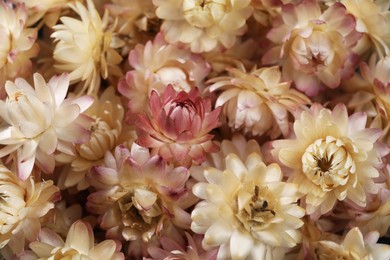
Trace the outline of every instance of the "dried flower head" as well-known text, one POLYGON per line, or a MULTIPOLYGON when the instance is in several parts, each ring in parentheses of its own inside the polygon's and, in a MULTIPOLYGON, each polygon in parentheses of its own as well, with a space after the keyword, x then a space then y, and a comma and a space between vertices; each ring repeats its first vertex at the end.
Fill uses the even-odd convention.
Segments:
POLYGON ((241 65, 241 69, 232 68, 228 68, 229 75, 215 78, 210 80, 210 91, 222 90, 223 92, 217 97, 216 106, 222 106, 222 113, 231 128, 238 130, 242 129, 247 133, 254 135, 261 135, 265 134, 274 138, 282 134, 286 137, 290 132, 291 125, 289 121, 291 116, 297 114, 305 105, 310 103, 310 100, 303 94, 294 89, 290 88, 290 82, 281 82, 281 74, 278 67, 255 69, 248 74, 241 65))
POLYGON ((0 165, 0 248, 4 247, 11 239, 18 239, 17 233, 21 232, 24 233, 22 237, 26 237, 29 241, 33 241, 40 229, 40 218, 47 214, 50 209, 54 208, 54 202, 58 200, 60 196, 59 189, 53 185, 53 181, 49 180, 50 181, 35 182, 33 176, 24 181, 18 179, 15 174, 2 165, 0 165))
MULTIPOLYGON (((183 209, 189 206, 182 203, 189 203, 181 199, 186 193, 185 183, 189 176, 188 170, 183 167, 174 168, 168 165, 158 156, 151 156, 146 148, 133 144, 130 151, 121 145, 117 147, 114 154, 106 153, 104 166, 95 166, 88 175, 89 181, 96 191, 88 196, 87 208, 93 213, 99 215, 99 222, 102 229, 107 230, 106 236, 123 240, 130 241, 129 250, 140 251, 141 255, 147 252, 147 247, 157 242, 157 236, 164 234, 169 234, 171 220, 178 227, 189 228, 190 216, 183 209)), ((137 254, 132 251, 128 254, 137 254)))
POLYGON ((209 66, 200 55, 192 54, 190 51, 181 49, 175 45, 166 43, 163 38, 163 34, 158 33, 153 41, 148 41, 145 45, 139 44, 129 53, 129 63, 134 69, 127 72, 125 77, 118 82, 118 91, 129 100, 128 105, 129 109, 128 116, 128 122, 132 123, 136 114, 144 111, 147 107, 150 94, 153 89, 161 94, 169 83, 178 91, 183 90, 188 92, 195 87, 202 87, 204 78, 206 77, 210 70, 209 66))
MULTIPOLYGON (((105 153, 114 149, 121 142, 122 131, 122 124, 124 117, 124 109, 121 104, 119 96, 115 95, 115 89, 112 87, 108 87, 101 95, 101 96, 95 99, 91 107, 83 113, 92 119, 89 128, 91 135, 89 140, 83 143, 74 145, 75 147, 70 154, 63 154, 61 160, 57 154, 56 159, 69 164, 70 167, 65 167, 64 171, 62 171, 58 181, 60 188, 68 188, 74 186, 79 190, 86 189, 89 185, 85 178, 86 174, 92 167, 103 163, 105 153)), ((132 131, 128 130, 128 134, 132 131)))
POLYGON ((188 94, 184 91, 176 92, 171 85, 168 85, 160 97, 156 91, 152 91, 149 104, 149 113, 140 115, 136 123, 138 138, 136 142, 142 146, 152 148, 153 152, 159 155, 167 161, 183 166, 190 167, 192 163, 199 164, 205 161, 205 154, 218 151, 218 147, 211 139, 214 137, 209 132, 218 126, 218 119, 220 111, 219 107, 211 111, 211 99, 201 97, 197 88, 192 89, 188 94))
POLYGON ((101 78, 107 79, 109 75, 118 77, 122 75, 121 70, 118 65, 123 58, 114 50, 121 46, 122 42, 117 39, 113 33, 113 27, 108 25, 108 12, 101 18, 94 5, 93 0, 87 0, 87 8, 79 1, 69 4, 69 7, 79 16, 81 20, 74 18, 64 16, 60 18, 62 24, 58 24, 53 27, 54 31, 51 37, 57 42, 55 48, 53 56, 56 61, 55 67, 61 72, 68 72, 72 84, 84 81, 82 88, 77 91, 81 94, 85 92, 89 94, 98 92, 100 84, 101 78))
POLYGON ((0 48, 0 97, 3 98, 4 94, 3 86, 7 80, 13 80, 18 77, 25 77, 31 75, 32 64, 30 60, 38 54, 39 50, 39 45, 35 42, 37 37, 37 28, 27 28, 26 24, 27 16, 27 10, 25 4, 16 4, 13 6, 11 1, 0 1, 0 37, 1 41, 0 48))
POLYGON ((252 12, 252 8, 250 5, 251 0, 152 0, 157 7, 156 16, 164 20, 161 29, 164 33, 166 40, 170 43, 180 42, 189 46, 192 52, 198 53, 210 51, 220 46, 227 48, 232 47, 236 41, 236 37, 243 34, 246 30, 246 21, 250 16, 252 12))
POLYGON ((38 259, 96 259, 119 260, 124 260, 124 254, 120 251, 122 246, 119 241, 111 240, 105 240, 95 245, 94 242, 94 234, 90 225, 86 222, 79 220, 72 224, 66 237, 65 243, 62 238, 55 232, 47 228, 42 229, 39 235, 38 241, 30 243, 31 250, 37 255, 38 259))
POLYGON ((381 57, 390 54, 390 29, 388 24, 390 20, 388 14, 388 6, 384 5, 382 7, 379 1, 367 0, 341 0, 340 2, 346 7, 346 11, 354 16, 356 20, 356 30, 364 34, 364 38, 361 40, 357 51, 365 51, 374 47, 374 48, 381 57), (369 40, 365 39, 368 38, 369 40))
POLYGON ((5 121, 0 131, 0 144, 5 145, 0 151, 0 157, 13 153, 16 154, 17 170, 19 178, 24 180, 28 178, 34 165, 35 164, 48 173, 53 172, 55 166, 54 153, 58 146, 63 147, 72 143, 82 143, 88 140, 90 136, 90 132, 83 127, 85 119, 79 115, 92 104, 93 100, 91 97, 85 96, 75 99, 65 98, 69 85, 69 77, 65 74, 53 77, 47 84, 40 74, 34 73, 34 89, 28 82, 21 78, 17 78, 15 82, 7 81, 5 88, 7 93, 7 97, 6 101, 0 100, 0 117, 5 121))
POLYGON ((277 45, 269 50, 263 57, 263 63, 273 63, 278 61, 282 62, 282 70, 284 78, 289 80, 293 80, 297 88, 310 96, 315 96, 323 87, 335 88, 339 86, 341 80, 352 76, 357 57, 351 50, 360 38, 361 34, 355 31, 356 23, 354 17, 346 12, 345 8, 341 3, 336 3, 323 12, 321 10, 320 5, 313 0, 303 1, 296 5, 292 4, 283 5, 281 16, 275 23, 273 28, 267 33, 267 38, 277 45))
POLYGON ((226 158, 226 169, 222 171, 211 167, 205 169, 204 174, 207 181, 194 184, 193 193, 203 200, 197 204, 191 215, 193 221, 191 227, 195 233, 204 234, 202 245, 206 249, 220 246, 217 259, 244 259, 248 258, 263 259, 263 255, 272 255, 275 259, 279 259, 283 256, 284 248, 291 248, 300 242, 300 233, 298 229, 304 224, 300 219, 304 214, 304 210, 296 204, 299 196, 296 184, 282 182, 283 175, 278 164, 265 165, 257 153, 251 153, 243 163, 236 154, 229 154, 226 158))
POLYGON ((378 193, 378 188, 372 179, 379 176, 378 170, 382 165, 382 159, 388 152, 388 148, 376 142, 381 135, 381 129, 366 128, 366 113, 355 113, 349 117, 345 106, 341 104, 337 105, 332 111, 318 104, 314 104, 309 111, 304 111, 294 124, 295 139, 275 140, 273 143, 279 158, 282 163, 293 170, 290 176, 290 181, 298 185, 301 193, 305 194, 306 212, 316 218, 332 210, 336 202, 348 199, 361 206, 366 206, 366 193, 378 193))
POLYGON ((334 241, 330 240, 323 240, 310 243, 310 247, 308 251, 308 257, 315 259, 323 259, 327 260, 334 259, 369 259, 384 260, 390 258, 390 246, 383 244, 376 244, 379 237, 378 233, 374 232, 370 234, 364 238, 357 226, 348 232, 343 239, 338 239, 334 241))

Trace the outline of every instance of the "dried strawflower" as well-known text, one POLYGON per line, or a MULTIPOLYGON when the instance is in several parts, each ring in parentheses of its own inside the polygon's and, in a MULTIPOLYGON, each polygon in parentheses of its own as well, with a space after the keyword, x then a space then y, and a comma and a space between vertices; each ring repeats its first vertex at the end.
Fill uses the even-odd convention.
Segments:
POLYGON ((382 57, 386 55, 390 54, 390 29, 388 25, 390 18, 388 14, 388 6, 384 5, 382 7, 379 1, 369 0, 343 0, 339 1, 345 6, 347 12, 353 15, 356 19, 356 30, 364 34, 364 36, 361 40, 356 51, 362 52, 370 49, 373 47, 382 57))
POLYGON ((142 146, 152 148, 153 152, 159 155, 167 161, 183 166, 190 167, 192 163, 199 164, 205 161, 205 157, 206 153, 217 152, 218 146, 212 141, 213 135, 209 132, 218 126, 218 118, 220 111, 220 107, 211 111, 211 100, 208 98, 202 98, 197 88, 192 89, 189 93, 184 91, 176 92, 171 85, 168 85, 160 97, 156 91, 152 91, 149 103, 149 113, 140 115, 136 123, 136 129, 138 137, 136 142, 142 146))
POLYGON ((348 232, 343 239, 337 239, 336 241, 328 240, 324 240, 318 241, 311 243, 308 252, 308 257, 315 259, 370 259, 381 260, 385 260, 390 258, 390 246, 383 244, 378 244, 377 241, 380 235, 376 232, 372 232, 364 238, 357 226, 348 232))
POLYGON ((234 68, 228 68, 229 75, 211 79, 208 83, 212 83, 209 88, 210 91, 222 90, 223 92, 217 97, 216 106, 222 106, 222 113, 230 127, 236 130, 242 130, 253 135, 268 135, 272 138, 278 137, 281 134, 288 136, 291 126, 290 120, 291 116, 296 115, 305 105, 311 102, 305 95, 294 89, 290 88, 290 82, 283 82, 281 79, 281 74, 278 67, 270 67, 258 69, 254 69, 248 74, 242 66, 240 69, 234 68))
POLYGON ((34 241, 40 229, 40 218, 47 214, 50 209, 54 208, 54 202, 58 200, 60 196, 59 189, 55 186, 52 180, 36 182, 33 177, 31 177, 24 181, 18 179, 16 175, 4 166, 0 164, 0 248, 4 247, 11 239, 19 239, 18 233, 22 233, 22 238, 26 238, 30 241, 34 241))
POLYGON ((275 164, 265 165, 258 153, 251 153, 243 163, 236 154, 229 154, 226 158, 226 169, 222 171, 211 167, 205 169, 204 175, 208 183, 202 182, 195 184, 193 188, 193 193, 203 200, 197 204, 191 215, 193 221, 190 228, 196 233, 205 235, 202 244, 205 250, 220 246, 217 259, 263 259, 267 255, 279 260, 283 255, 286 248, 291 248, 301 241, 299 229, 304 223, 299 219, 304 216, 304 209, 297 205, 298 195, 298 185, 282 182, 283 175, 279 166, 275 164))
POLYGON ((352 76, 357 59, 357 55, 352 52, 351 49, 361 37, 361 33, 355 32, 356 23, 354 18, 351 14, 346 14, 345 6, 337 2, 322 13, 320 5, 313 0, 308 1, 303 1, 296 5, 292 4, 283 5, 281 16, 275 23, 273 28, 267 33, 267 38, 277 45, 270 49, 263 57, 263 63, 270 63, 281 62, 282 66, 283 77, 289 80, 293 80, 297 88, 310 96, 316 96, 319 91, 325 87, 332 88, 337 88, 342 80, 352 76))
POLYGON ((169 43, 175 43, 180 42, 190 47, 191 51, 197 53, 210 51, 221 46, 228 48, 232 47, 236 41, 236 37, 245 33, 246 29, 246 21, 250 16, 252 12, 252 8, 250 5, 251 0, 153 0, 153 3, 157 6, 156 15, 164 21, 160 29, 164 32, 165 38, 169 43))
POLYGON ((0 100, 0 116, 4 122, 3 126, 0 130, 0 144, 6 146, 0 150, 0 157, 13 153, 16 154, 17 170, 19 178, 26 180, 30 174, 32 169, 35 164, 48 173, 53 172, 55 165, 54 153, 57 147, 63 147, 72 143, 82 143, 88 140, 90 136, 90 132, 84 128, 85 120, 80 114, 92 104, 93 100, 91 97, 85 96, 75 99, 65 98, 69 85, 69 77, 65 74, 51 78, 47 84, 40 74, 34 73, 34 89, 28 82, 21 78, 17 78, 15 82, 7 81, 5 88, 7 93, 7 97, 6 101, 0 100))
MULTIPOLYGON (((65 167, 58 180, 60 188, 68 188, 74 186, 79 190, 86 189, 89 185, 85 178, 86 174, 92 167, 103 163, 105 153, 114 149, 121 142, 122 128, 123 128, 122 124, 124 117, 124 109, 121 104, 119 96, 115 95, 115 90, 113 87, 109 87, 102 93, 100 97, 95 98, 94 102, 91 107, 83 113, 92 119, 89 129, 91 136, 89 140, 81 144, 77 144, 72 152, 69 156, 71 158, 61 158, 62 162, 70 163, 70 167, 65 167)), ((55 158, 59 161, 58 154, 55 158)), ((63 157, 67 156, 65 153, 63 157)))
POLYGON ((366 192, 374 194, 379 190, 372 178, 379 177, 378 168, 382 167, 382 159, 388 152, 388 148, 377 142, 382 133, 380 129, 366 128, 366 114, 358 113, 348 116, 346 107, 342 104, 337 105, 332 111, 316 103, 307 111, 303 112, 294 123, 295 139, 276 140, 271 144, 276 148, 275 152, 281 162, 292 170, 289 181, 298 185, 300 193, 305 194, 306 212, 316 218, 332 210, 337 201, 348 199, 362 207, 366 207, 366 192))
POLYGON ((99 222, 102 229, 106 230, 107 237, 130 241, 129 248, 129 256, 141 256, 146 254, 148 246, 158 243, 157 237, 164 234, 168 235, 172 231, 171 222, 180 227, 189 228, 190 216, 183 210, 189 206, 188 200, 184 200, 186 193, 185 184, 189 176, 188 170, 183 167, 175 168, 167 164, 158 156, 151 156, 146 148, 133 144, 130 151, 121 145, 117 147, 114 154, 107 152, 104 165, 94 167, 88 175, 89 181, 96 191, 88 196, 87 207, 91 213, 99 215, 99 222))
POLYGON ((166 43, 163 38, 161 33, 156 35, 154 41, 148 41, 145 45, 139 44, 129 53, 129 63, 134 69, 127 72, 125 77, 118 82, 118 91, 129 100, 128 105, 129 109, 127 122, 132 123, 136 114, 144 111, 147 107, 150 94, 153 89, 161 94, 169 83, 178 91, 183 90, 188 92, 195 87, 202 87, 203 83, 202 80, 206 77, 210 70, 209 66, 200 55, 192 54, 190 51, 181 49, 175 45, 166 43))
POLYGON ((146 260, 175 259, 203 260, 212 260, 216 259, 218 249, 215 249, 207 251, 202 248, 201 243, 203 236, 196 234, 192 236, 189 233, 185 232, 185 235, 187 240, 187 244, 185 247, 179 244, 172 239, 168 237, 164 237, 160 238, 161 248, 155 247, 149 247, 148 251, 151 257, 152 258, 143 258, 146 260))
POLYGON ((123 58, 114 50, 120 47, 122 42, 117 39, 113 33, 113 26, 110 27, 108 23, 108 12, 101 18, 94 5, 93 0, 87 0, 87 7, 78 1, 69 4, 70 8, 79 15, 81 20, 74 18, 64 16, 60 18, 62 24, 58 24, 53 27, 54 31, 51 36, 56 43, 53 56, 56 61, 55 67, 61 72, 68 72, 72 84, 84 81, 81 89, 77 90, 80 94, 86 92, 89 94, 98 92, 100 86, 101 78, 107 79, 109 75, 118 77, 122 75, 121 70, 118 65, 123 58))
POLYGON ((4 98, 4 91, 3 87, 7 79, 8 80, 13 80, 18 77, 26 77, 31 74, 32 64, 30 59, 36 56, 39 51, 39 45, 35 42, 37 37, 37 28, 27 28, 26 24, 27 16, 27 10, 25 4, 18 4, 12 5, 12 1, 0 1, 0 37, 1 41, 0 48, 0 97, 4 98))
POLYGON ((96 259, 119 260, 125 260, 124 254, 120 251, 122 246, 119 241, 111 240, 105 240, 95 245, 94 242, 94 234, 90 225, 86 222, 79 220, 74 222, 70 228, 66 237, 65 243, 62 238, 55 232, 47 228, 43 228, 40 233, 37 241, 30 243, 31 250, 37 255, 37 259, 96 259))

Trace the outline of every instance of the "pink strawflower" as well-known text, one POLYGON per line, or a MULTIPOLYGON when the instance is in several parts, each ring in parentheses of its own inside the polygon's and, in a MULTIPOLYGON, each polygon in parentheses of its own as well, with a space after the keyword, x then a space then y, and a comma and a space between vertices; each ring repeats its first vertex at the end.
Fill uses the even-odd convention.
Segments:
POLYGON ((158 154, 163 158, 169 162, 189 167, 193 162, 197 164, 204 162, 206 153, 217 152, 218 146, 212 141, 213 135, 209 133, 210 131, 218 126, 218 119, 221 109, 219 107, 211 111, 211 99, 200 97, 198 88, 193 89, 188 93, 182 91, 178 93, 174 90, 172 85, 168 85, 160 97, 156 91, 151 92, 149 107, 149 113, 140 115, 136 123, 138 138, 136 142, 142 146, 151 148, 154 153, 158 154))
POLYGON ((175 90, 179 91, 183 90, 188 92, 196 86, 200 88, 204 79, 210 71, 210 67, 200 55, 193 54, 188 50, 181 49, 176 45, 166 43, 161 33, 156 35, 154 41, 148 41, 145 45, 139 44, 130 52, 128 60, 130 64, 134 69, 127 72, 125 77, 120 80, 118 84, 118 91, 129 100, 128 105, 129 109, 128 118, 129 123, 136 118, 136 114, 144 111, 147 107, 149 97, 152 90, 162 93, 167 85, 171 84, 175 90))
POLYGON ((341 80, 352 76, 355 65, 357 61, 357 55, 352 52, 351 49, 363 35, 355 30, 356 24, 354 17, 350 14, 346 14, 345 6, 339 3, 336 3, 322 12, 319 4, 311 0, 303 1, 296 5, 292 4, 287 4, 282 7, 281 17, 275 20, 274 26, 267 35, 267 38, 276 45, 263 56, 263 63, 272 63, 281 62, 283 75, 286 80, 293 80, 297 88, 310 96, 315 96, 323 87, 334 88, 339 86, 341 80))

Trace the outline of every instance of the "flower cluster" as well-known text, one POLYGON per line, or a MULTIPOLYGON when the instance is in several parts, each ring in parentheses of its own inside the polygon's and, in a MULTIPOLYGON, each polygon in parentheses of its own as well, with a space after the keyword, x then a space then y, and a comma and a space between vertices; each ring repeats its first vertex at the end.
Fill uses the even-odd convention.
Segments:
POLYGON ((390 5, 388 0, 47 0, 0 0, 0 259, 128 259, 255 260, 304 259, 390 259, 390 5))

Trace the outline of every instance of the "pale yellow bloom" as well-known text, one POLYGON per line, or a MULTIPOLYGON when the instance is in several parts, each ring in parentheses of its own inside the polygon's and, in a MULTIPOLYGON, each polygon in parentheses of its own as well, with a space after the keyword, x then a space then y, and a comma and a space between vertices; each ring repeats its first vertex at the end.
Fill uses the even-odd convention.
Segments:
POLYGON ((352 14, 356 19, 356 30, 359 32, 364 33, 365 36, 360 42, 356 49, 356 51, 360 52, 365 51, 373 46, 376 50, 382 57, 390 53, 390 28, 388 25, 390 21, 390 14, 388 10, 388 6, 382 5, 377 1, 373 0, 341 0, 341 4, 342 2, 346 8, 347 13, 352 14))
POLYGON ((26 24, 27 16, 27 10, 25 4, 17 4, 14 9, 11 3, 2 1, 0 3, 0 74, 0 96, 4 98, 4 92, 3 87, 6 81, 15 79, 17 77, 26 77, 31 74, 32 64, 30 60, 38 54, 39 50, 39 45, 35 42, 37 37, 37 28, 27 28, 26 24))
POLYGON ((220 246, 217 259, 263 259, 266 255, 272 259, 280 259, 287 248, 294 247, 301 239, 299 228, 304 224, 300 219, 304 214, 304 210, 296 204, 298 199, 298 190, 295 184, 282 182, 283 175, 279 166, 275 164, 265 165, 262 161, 260 155, 252 152, 243 163, 236 154, 229 154, 226 158, 226 169, 222 171, 211 167, 205 168, 204 175, 207 181, 194 184, 193 193, 203 200, 197 204, 191 215, 192 221, 191 228, 195 233, 204 234, 204 238, 202 244, 205 249, 209 249, 220 246))
POLYGON ((309 111, 304 111, 294 124, 295 139, 275 140, 273 145, 279 158, 282 163, 293 170, 288 181, 298 184, 300 193, 305 194, 306 212, 316 218, 332 210, 336 202, 349 199, 361 207, 366 206, 366 192, 375 194, 379 191, 372 178, 379 177, 378 168, 382 166, 382 157, 388 153, 388 149, 376 142, 381 135, 381 129, 366 128, 366 113, 356 113, 349 117, 345 106, 340 104, 335 107, 333 111, 322 107, 318 104, 314 104, 309 111))
POLYGON ((252 8, 250 5, 250 0, 153 0, 153 3, 157 6, 156 15, 160 18, 164 20, 161 29, 164 32, 166 40, 170 43, 180 42, 189 46, 193 52, 205 52, 210 51, 220 46, 227 48, 232 47, 236 41, 236 37, 243 34, 246 30, 246 21, 252 13, 252 8))
POLYGON ((122 244, 118 241, 112 240, 105 240, 96 245, 94 243, 94 234, 90 225, 86 222, 79 220, 72 224, 66 237, 65 243, 60 236, 51 230, 46 228, 42 229, 39 235, 38 241, 30 243, 30 247, 40 260, 71 259, 81 259, 92 260, 96 259, 115 260, 120 260, 124 259, 124 255, 120 252, 122 244))
POLYGON ((40 218, 47 214, 50 209, 54 208, 54 202, 60 198, 59 189, 53 185, 53 181, 47 181, 35 182, 33 176, 24 181, 18 179, 15 173, 12 172, 2 165, 0 165, 0 248, 4 247, 11 239, 18 239, 17 233, 21 232, 28 240, 33 241, 40 228, 40 218))
POLYGON ((309 256, 315 259, 331 260, 336 259, 351 259, 374 260, 386 260, 390 258, 390 246, 383 244, 378 244, 376 243, 379 237, 379 236, 375 231, 364 238, 358 227, 355 227, 347 233, 342 241, 323 240, 311 243, 310 244, 309 252, 309 256))
POLYGON ((107 11, 102 19, 94 6, 93 0, 87 0, 87 7, 78 1, 68 5, 72 10, 77 13, 81 20, 69 17, 60 17, 62 24, 58 24, 53 27, 54 33, 50 36, 55 39, 56 45, 53 56, 56 61, 55 67, 61 72, 68 72, 72 84, 84 81, 82 88, 77 91, 80 93, 96 93, 99 89, 101 78, 106 79, 110 76, 121 76, 122 72, 118 65, 123 58, 114 50, 123 44, 113 33, 114 26, 109 27, 107 11))

